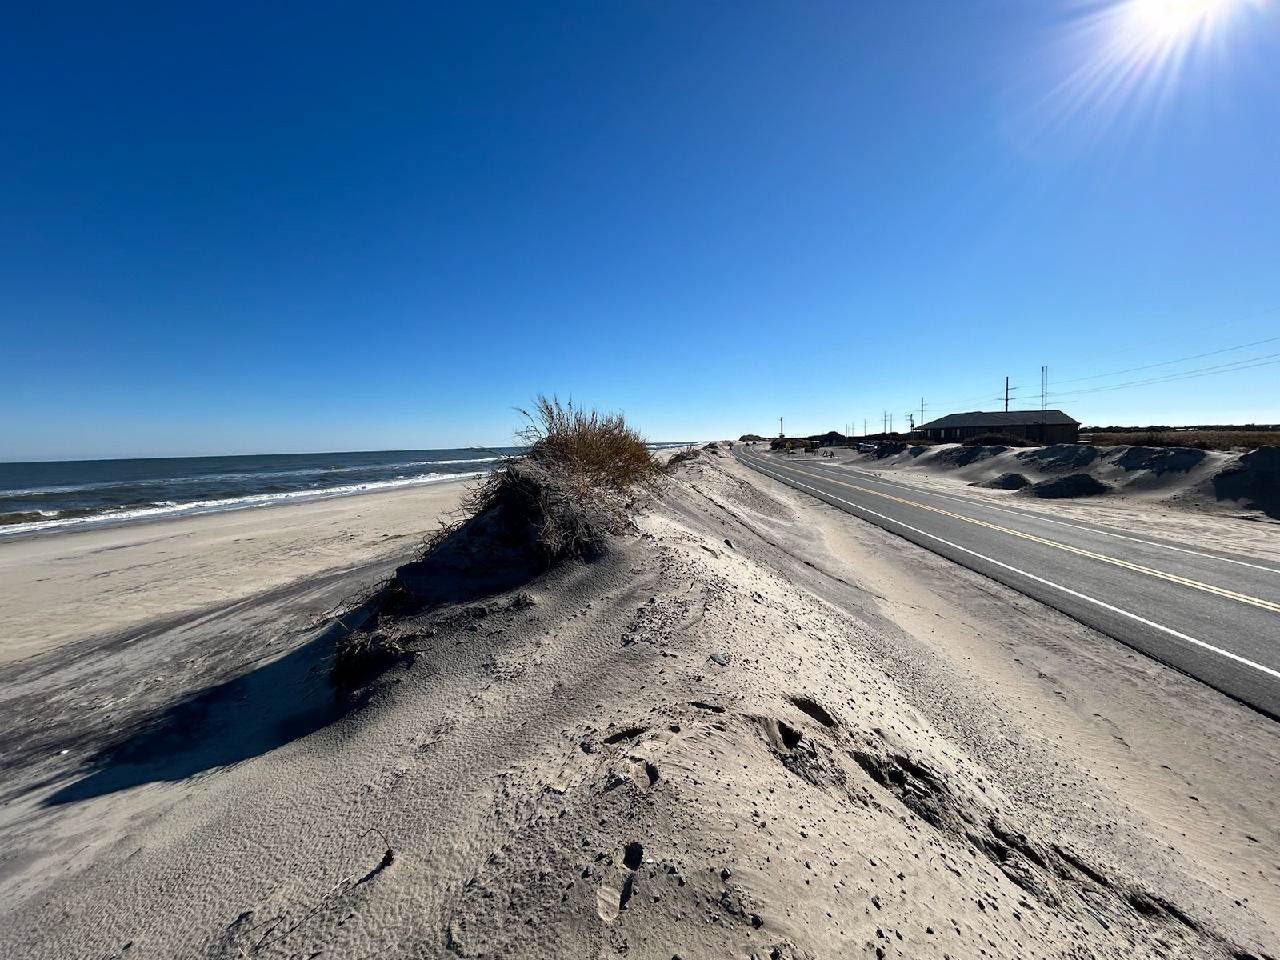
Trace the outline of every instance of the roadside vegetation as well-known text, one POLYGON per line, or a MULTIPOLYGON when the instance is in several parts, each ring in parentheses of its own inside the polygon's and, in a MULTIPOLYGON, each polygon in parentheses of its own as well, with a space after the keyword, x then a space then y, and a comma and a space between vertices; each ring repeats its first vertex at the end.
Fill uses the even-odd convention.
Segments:
POLYGON ((989 433, 965 439, 961 442, 966 446, 991 446, 1022 447, 1035 446, 1040 444, 1015 435, 1000 433, 989 433))
POLYGON ((1228 430, 1217 429, 1195 430, 1177 430, 1169 428, 1123 431, 1087 431, 1080 434, 1080 441, 1097 445, 1124 445, 1158 447, 1182 447, 1206 450, 1254 449, 1259 447, 1280 445, 1280 431, 1263 428, 1228 430))

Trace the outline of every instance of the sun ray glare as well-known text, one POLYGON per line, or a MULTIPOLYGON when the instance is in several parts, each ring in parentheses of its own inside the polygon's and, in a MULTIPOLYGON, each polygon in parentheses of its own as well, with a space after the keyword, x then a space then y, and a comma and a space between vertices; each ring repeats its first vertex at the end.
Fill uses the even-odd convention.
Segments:
POLYGON ((1043 120, 1053 127, 1080 118, 1101 130, 1111 126, 1125 112, 1157 113, 1167 108, 1191 71, 1202 68, 1207 60, 1224 61, 1240 15, 1251 7, 1260 9, 1275 0, 1106 0, 1079 7, 1065 38, 1072 66, 1039 105, 1043 120))
POLYGON ((1123 7, 1128 27, 1141 41, 1163 43, 1174 42, 1211 26, 1214 19, 1232 5, 1233 0, 1133 0, 1123 7))

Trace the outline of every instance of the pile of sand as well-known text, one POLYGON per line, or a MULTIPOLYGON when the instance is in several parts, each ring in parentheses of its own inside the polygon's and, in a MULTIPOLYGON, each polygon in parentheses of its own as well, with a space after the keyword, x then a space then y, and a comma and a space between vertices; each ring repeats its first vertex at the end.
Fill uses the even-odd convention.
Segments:
POLYGON ((988 480, 974 483, 974 485, 989 489, 1008 490, 1019 490, 1030 485, 1031 481, 1023 474, 1010 472, 1001 474, 998 476, 988 480))
POLYGON ((1076 473, 1037 482, 1023 487, 1020 492, 1032 496, 1049 499, 1076 498, 1100 495, 1109 492, 1112 488, 1088 473, 1076 473))
POLYGON ((1187 473, 1205 460, 1207 455, 1204 450, 1188 448, 1156 448, 1135 446, 1117 448, 1109 454, 1108 459, 1125 471, 1149 471, 1160 476, 1170 472, 1187 473))
POLYGON ((1082 481, 1070 480, 1064 484, 1048 483, 1044 488, 1052 496, 1065 489, 1070 496, 1088 496, 1107 490, 1116 495, 1217 514, 1247 510, 1280 520, 1280 455, 1274 446, 1240 454, 1187 448, 1162 448, 1135 446, 1097 447, 1086 444, 1064 444, 1022 449, 951 444, 924 449, 923 456, 901 443, 883 445, 876 453, 866 455, 880 469, 920 470, 952 475, 973 485, 995 489, 1021 489, 1001 486, 1009 475, 1024 475, 1032 484, 1075 476, 1091 476, 1095 482, 1091 491, 1082 481))
POLYGON ((1100 449, 1089 445, 1064 443, 1018 451, 1013 455, 1020 461, 1037 470, 1048 473, 1078 472, 1090 466, 1101 456, 1100 449))
POLYGON ((922 459, 922 463, 941 468, 963 467, 998 456, 1010 448, 1002 446, 960 445, 950 445, 939 447, 922 459))
POLYGON ((1240 456, 1234 465, 1223 470, 1213 478, 1213 488, 1218 499, 1237 501, 1274 519, 1280 519, 1280 446, 1271 446, 1258 449, 1240 456))

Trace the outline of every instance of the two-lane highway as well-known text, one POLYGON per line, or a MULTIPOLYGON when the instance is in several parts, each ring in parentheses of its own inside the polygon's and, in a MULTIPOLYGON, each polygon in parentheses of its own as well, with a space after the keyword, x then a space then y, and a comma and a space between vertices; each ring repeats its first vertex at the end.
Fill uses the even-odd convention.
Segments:
POLYGON ((1141 531, 1117 529, 956 494, 927 490, 844 464, 824 463, 740 448, 735 451, 741 463, 1033 597, 1272 716, 1280 719, 1280 568, 1251 558, 1147 536, 1141 531))

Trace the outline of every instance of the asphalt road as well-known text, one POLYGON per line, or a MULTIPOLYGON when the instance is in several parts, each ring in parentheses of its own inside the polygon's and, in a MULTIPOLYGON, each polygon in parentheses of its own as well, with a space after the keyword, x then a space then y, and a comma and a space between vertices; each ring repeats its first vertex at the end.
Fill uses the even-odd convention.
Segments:
POLYGON ((994 503, 960 494, 927 491, 850 464, 768 453, 739 446, 734 453, 750 467, 1052 606, 1129 646, 1170 665, 1280 720, 1280 568, 1255 559, 1148 536, 1140 529, 1125 529, 1019 509, 1016 499, 994 503))

